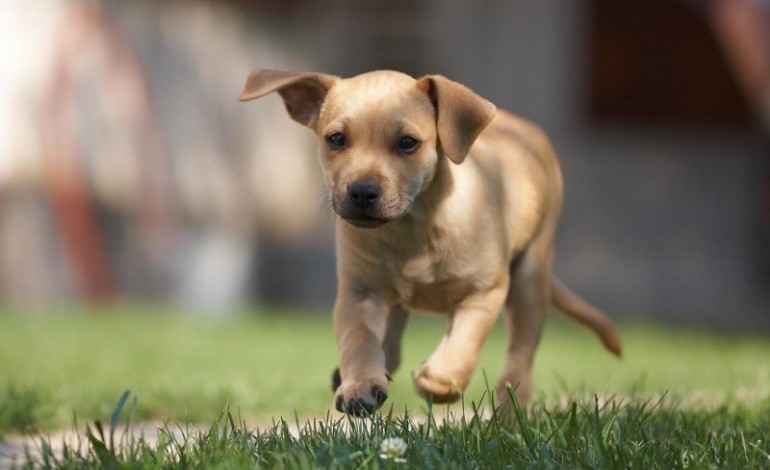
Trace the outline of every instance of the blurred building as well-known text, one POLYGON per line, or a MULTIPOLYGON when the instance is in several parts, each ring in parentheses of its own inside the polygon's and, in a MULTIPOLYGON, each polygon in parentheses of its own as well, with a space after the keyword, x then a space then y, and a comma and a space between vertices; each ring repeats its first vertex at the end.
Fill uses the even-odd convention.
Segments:
POLYGON ((770 12, 762 0, 687 1, 537 0, 458 2, 390 0, 294 0, 78 2, 8 0, 0 20, 12 36, 1 67, 16 74, 0 83, 10 105, 2 111, 0 179, 0 291, 16 301, 122 295, 174 299, 214 311, 227 309, 241 301, 329 309, 335 289, 331 222, 309 132, 288 119, 277 96, 245 105, 234 101, 251 67, 317 70, 347 76, 372 69, 393 68, 413 74, 440 73, 462 82, 502 107, 539 123, 551 135, 563 165, 567 191, 556 257, 556 273, 582 294, 617 318, 654 319, 724 328, 770 328, 770 204, 768 128, 770 103, 770 12))

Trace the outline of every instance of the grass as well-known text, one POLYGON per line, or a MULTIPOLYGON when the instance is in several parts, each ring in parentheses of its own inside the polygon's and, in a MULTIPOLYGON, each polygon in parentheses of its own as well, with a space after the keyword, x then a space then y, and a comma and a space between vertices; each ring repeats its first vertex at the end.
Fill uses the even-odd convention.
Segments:
POLYGON ((73 419, 90 424, 89 444, 85 450, 71 449, 67 458, 43 451, 51 467, 121 467, 156 468, 160 466, 279 467, 335 467, 394 468, 401 464, 379 457, 379 444, 384 438, 401 437, 407 444, 405 465, 414 468, 528 466, 536 468, 567 467, 764 468, 770 466, 770 360, 770 342, 760 337, 719 336, 712 333, 635 326, 623 328, 624 358, 619 361, 604 352, 591 334, 576 326, 551 320, 539 349, 535 371, 537 402, 512 428, 491 417, 484 374, 493 382, 501 367, 505 342, 503 328, 497 326, 488 339, 477 373, 465 397, 465 409, 437 407, 431 410, 412 391, 408 372, 427 356, 442 335, 445 323, 436 317, 411 319, 404 342, 404 368, 395 375, 385 413, 362 421, 351 421, 327 410, 331 407, 330 374, 337 360, 329 316, 281 312, 243 314, 226 321, 204 320, 158 309, 142 310, 127 307, 92 312, 63 311, 39 316, 0 315, 0 435, 73 426, 73 419), (99 430, 94 423, 111 415, 132 421, 163 420, 168 423, 212 423, 208 432, 190 431, 180 438, 171 432, 177 424, 167 424, 157 444, 134 439, 114 447, 108 435, 117 428, 116 417, 99 430), (114 404, 126 388, 138 399, 130 412, 114 404), (286 420, 301 429, 298 436, 291 436, 286 420), (447 426, 436 420, 452 413, 447 426), (483 403, 487 412, 475 413, 483 403))
MULTIPOLYGON (((568 408, 551 410, 537 404, 526 414, 516 407, 516 420, 511 427, 498 419, 492 406, 473 405, 440 421, 430 409, 426 419, 413 420, 408 413, 377 414, 365 419, 328 417, 292 427, 285 419, 263 429, 253 429, 229 412, 223 413, 207 430, 199 431, 163 425, 158 442, 148 443, 142 438, 133 438, 118 429, 119 405, 107 430, 99 423, 88 427, 86 433, 88 444, 66 447, 59 455, 43 440, 40 457, 27 459, 26 465, 50 468, 370 468, 607 468, 674 469, 697 468, 767 468, 770 464, 770 423, 758 419, 757 410, 719 408, 711 411, 682 411, 649 401, 600 404, 597 399, 592 405, 578 405, 575 401, 568 408), (396 441, 396 445, 385 447, 385 441, 396 441)), ((760 413, 770 412, 766 405, 760 413)))

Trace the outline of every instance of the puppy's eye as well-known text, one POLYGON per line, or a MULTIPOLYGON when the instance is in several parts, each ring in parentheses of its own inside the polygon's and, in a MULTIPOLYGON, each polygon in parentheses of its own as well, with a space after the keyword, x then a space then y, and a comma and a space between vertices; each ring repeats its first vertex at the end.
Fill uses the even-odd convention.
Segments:
POLYGON ((418 140, 413 137, 409 136, 404 136, 399 140, 398 145, 398 150, 405 153, 410 153, 414 151, 419 147, 420 143, 418 140))
POLYGON ((335 132, 325 137, 327 142, 331 147, 338 149, 345 148, 347 141, 345 135, 339 132, 335 132))

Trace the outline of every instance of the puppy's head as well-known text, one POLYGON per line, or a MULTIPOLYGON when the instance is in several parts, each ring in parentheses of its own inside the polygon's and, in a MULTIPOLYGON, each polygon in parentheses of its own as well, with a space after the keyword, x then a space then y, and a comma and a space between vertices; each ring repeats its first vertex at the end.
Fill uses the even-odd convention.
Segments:
POLYGON ((250 74, 240 100, 245 101, 257 98, 274 91, 281 94, 291 118, 314 130, 319 138, 321 163, 334 211, 345 220, 358 227, 375 227, 400 217, 409 211, 413 203, 432 181, 440 158, 447 158, 458 164, 463 161, 475 139, 493 117, 496 107, 462 85, 437 75, 426 76, 418 80, 401 73, 389 71, 372 72, 345 79, 323 74, 256 70, 250 74))

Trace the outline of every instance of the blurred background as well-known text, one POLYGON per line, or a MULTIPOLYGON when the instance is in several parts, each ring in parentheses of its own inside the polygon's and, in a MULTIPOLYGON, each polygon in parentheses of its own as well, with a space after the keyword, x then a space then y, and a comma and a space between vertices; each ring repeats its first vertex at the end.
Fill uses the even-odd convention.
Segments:
POLYGON ((150 1, 3 0, 0 10, 0 301, 23 316, 63 303, 161 302, 217 317, 253 305, 329 311, 335 294, 333 219, 326 206, 311 132, 290 120, 277 95, 244 105, 236 101, 249 70, 255 67, 321 71, 346 76, 382 67, 414 74, 440 73, 467 85, 496 104, 539 123, 551 137, 562 161, 567 197, 559 233, 555 271, 572 287, 617 319, 662 321, 720 329, 770 332, 770 3, 766 0, 486 0, 471 2, 428 0, 184 0, 150 1))

